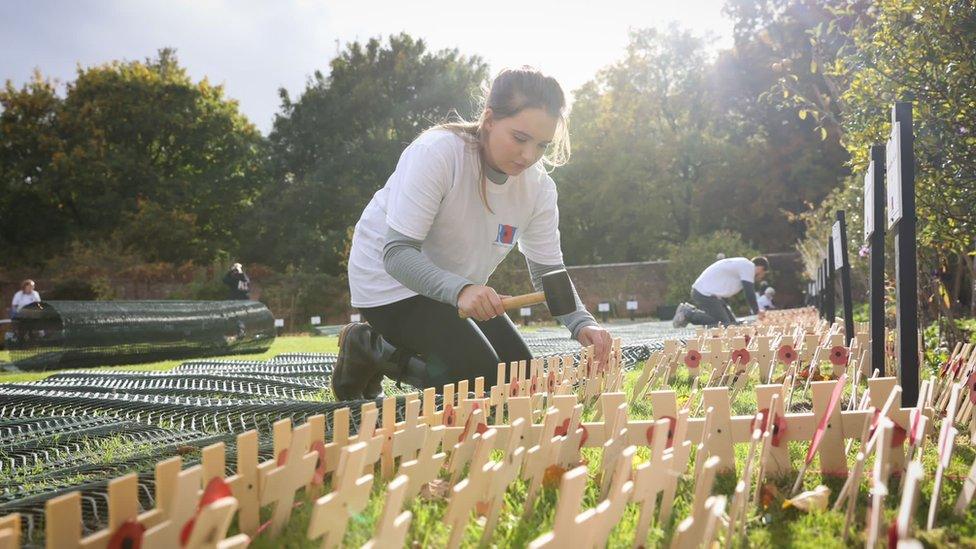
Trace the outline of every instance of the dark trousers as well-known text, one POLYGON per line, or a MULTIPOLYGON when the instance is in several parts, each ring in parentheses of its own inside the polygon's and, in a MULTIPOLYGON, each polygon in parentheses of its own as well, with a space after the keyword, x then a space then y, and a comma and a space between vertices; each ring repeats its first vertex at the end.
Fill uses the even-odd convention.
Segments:
POLYGON ((472 385, 476 377, 484 377, 486 388, 495 385, 498 364, 532 359, 532 355, 510 318, 506 315, 483 322, 460 318, 456 308, 420 295, 376 308, 361 308, 360 311, 369 324, 400 352, 402 360, 413 355, 427 363, 428 386, 437 387, 467 379, 472 385))
POLYGON ((727 326, 736 324, 738 323, 727 303, 724 299, 714 296, 706 296, 692 288, 691 295, 692 304, 698 309, 688 315, 689 322, 696 325, 715 326, 720 323, 727 326))

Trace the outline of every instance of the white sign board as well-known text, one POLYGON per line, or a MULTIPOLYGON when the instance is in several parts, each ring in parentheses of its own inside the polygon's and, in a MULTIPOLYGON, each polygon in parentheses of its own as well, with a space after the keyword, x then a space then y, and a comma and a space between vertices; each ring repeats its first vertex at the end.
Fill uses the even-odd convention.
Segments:
POLYGON ((840 222, 836 220, 832 228, 833 254, 834 269, 837 270, 841 269, 846 263, 846 257, 843 253, 840 222))
POLYGON ((350 322, 361 322, 361 315, 358 313, 354 313, 350 315, 350 322))
POLYGON ((900 122, 893 122, 892 131, 886 146, 886 177, 887 207, 888 229, 892 228, 902 217, 901 175, 900 140, 900 122))
POLYGON ((865 241, 869 241, 874 229, 874 189, 875 163, 871 161, 864 179, 864 214, 863 218, 864 222, 863 232, 865 241))
POLYGON ((279 327, 284 327, 284 319, 275 319, 274 324, 276 328, 279 327))
POLYGON ((626 309, 629 311, 636 311, 638 308, 638 301, 634 300, 628 300, 626 303, 626 309))
POLYGON ((609 312, 610 310, 610 303, 606 302, 603 302, 598 304, 598 312, 609 312))
POLYGON ((520 308, 520 316, 525 317, 530 317, 532 314, 532 309, 528 307, 524 307, 520 308))
POLYGON ((321 317, 319 316, 312 316, 310 320, 312 325, 320 325, 321 323, 321 317))

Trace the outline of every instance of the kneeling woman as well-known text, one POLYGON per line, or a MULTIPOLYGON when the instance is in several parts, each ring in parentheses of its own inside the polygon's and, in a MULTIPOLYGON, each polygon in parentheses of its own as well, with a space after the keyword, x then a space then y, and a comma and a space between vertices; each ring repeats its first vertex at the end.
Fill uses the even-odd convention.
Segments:
MULTIPOLYGON (((386 185, 372 197, 355 228, 348 267, 352 306, 358 308, 367 322, 347 325, 339 336, 340 354, 331 380, 337 399, 374 398, 382 393, 381 382, 384 376, 422 388, 483 377, 489 385, 495 382, 498 363, 531 359, 531 353, 502 306, 501 297, 486 283, 493 271, 517 243, 526 258, 533 285, 541 290, 541 275, 564 268, 559 236, 556 186, 542 164, 560 165, 569 158, 569 140, 564 116, 565 96, 557 81, 528 67, 500 72, 492 84, 478 122, 437 125, 422 134, 405 149, 386 185)), ((576 297, 577 311, 557 318, 583 346, 595 345, 597 360, 607 360, 611 342, 610 334, 598 325, 576 297)))

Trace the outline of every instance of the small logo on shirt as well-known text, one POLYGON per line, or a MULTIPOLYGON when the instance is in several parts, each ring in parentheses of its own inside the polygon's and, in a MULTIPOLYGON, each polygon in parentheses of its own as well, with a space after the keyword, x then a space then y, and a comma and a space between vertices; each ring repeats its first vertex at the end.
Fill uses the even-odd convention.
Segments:
POLYGON ((503 224, 499 224, 498 231, 495 243, 507 245, 513 245, 517 231, 517 227, 503 224))

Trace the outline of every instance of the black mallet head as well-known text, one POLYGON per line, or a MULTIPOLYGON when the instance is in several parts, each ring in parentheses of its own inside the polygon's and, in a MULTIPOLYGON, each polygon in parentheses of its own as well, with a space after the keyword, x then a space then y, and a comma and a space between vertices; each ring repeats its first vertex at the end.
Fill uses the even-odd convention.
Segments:
POLYGON ((563 269, 545 274, 541 278, 547 306, 552 316, 559 316, 576 311, 576 301, 574 296, 573 287, 567 271, 563 269))

